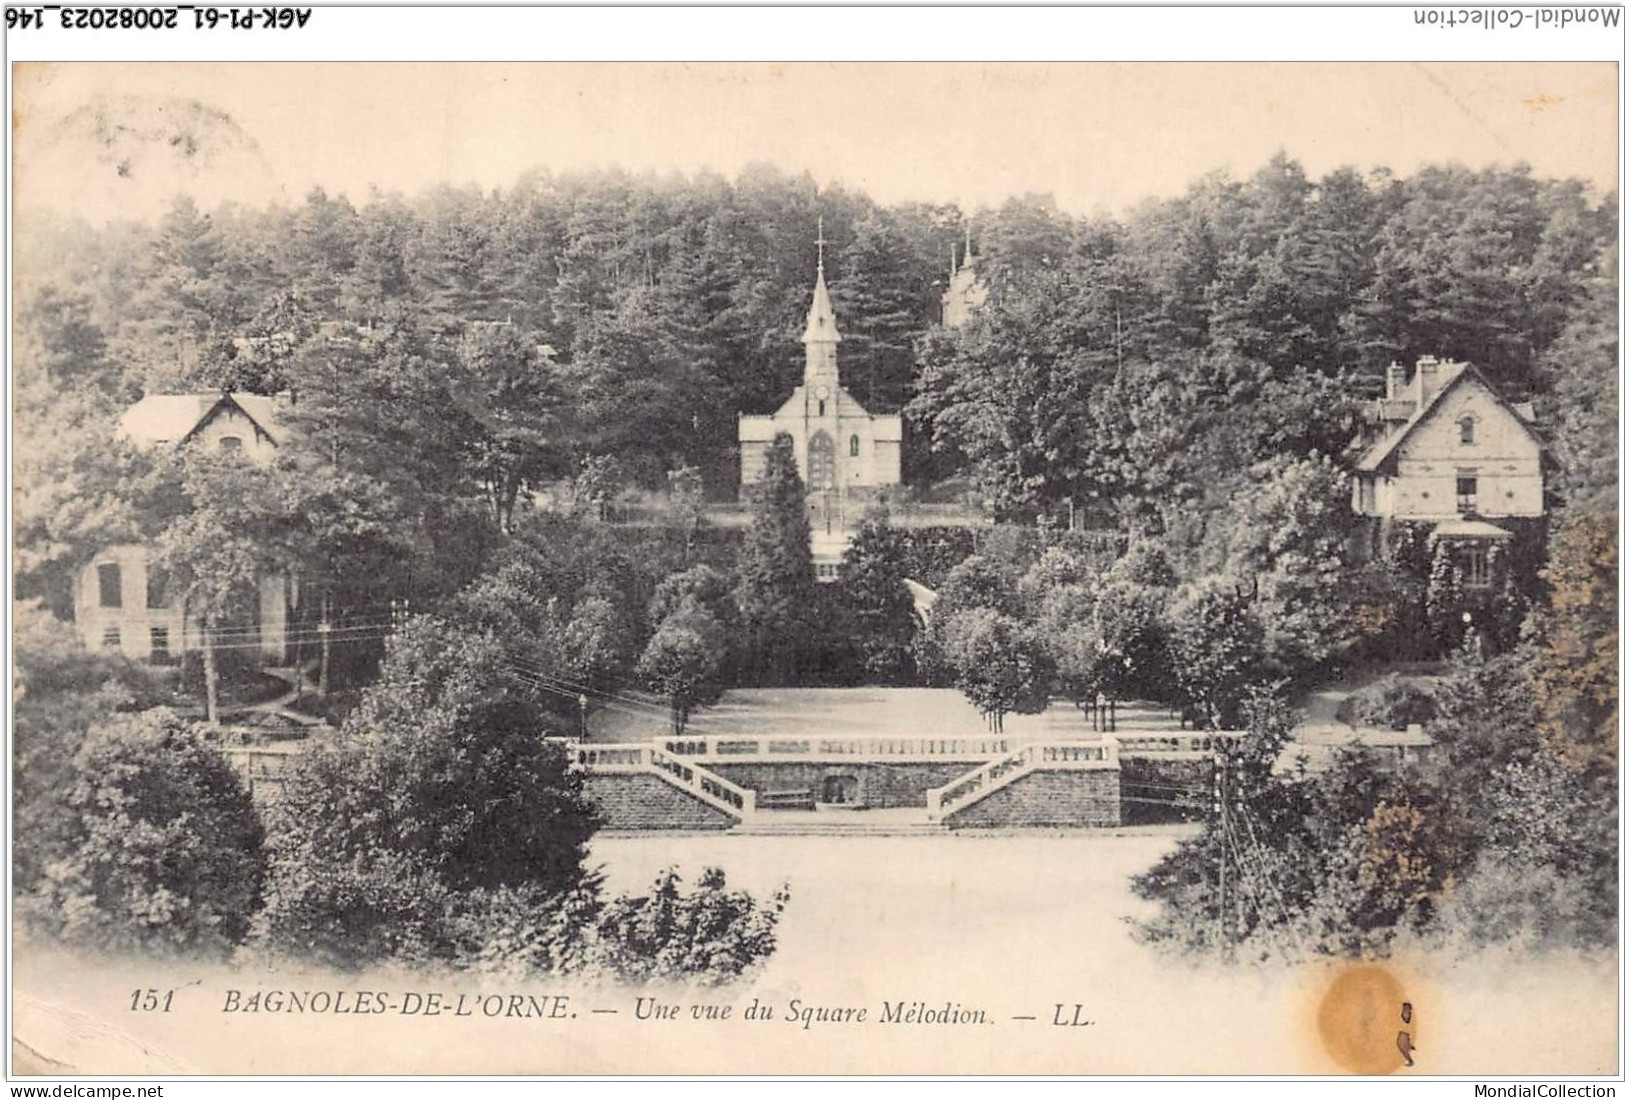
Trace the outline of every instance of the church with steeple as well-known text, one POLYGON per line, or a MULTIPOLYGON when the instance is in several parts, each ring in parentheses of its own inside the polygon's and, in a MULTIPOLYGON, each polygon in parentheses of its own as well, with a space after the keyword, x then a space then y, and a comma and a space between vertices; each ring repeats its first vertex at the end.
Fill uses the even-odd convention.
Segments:
POLYGON ((823 233, 820 225, 817 274, 802 341, 805 351, 804 378, 787 401, 772 415, 741 415, 738 420, 742 492, 761 478, 769 445, 781 433, 793 438, 798 469, 806 483, 817 557, 818 544, 838 539, 843 547, 849 528, 855 529, 862 515, 862 504, 875 490, 900 483, 902 426, 900 415, 871 415, 840 382, 837 354, 841 337, 825 280, 823 233))

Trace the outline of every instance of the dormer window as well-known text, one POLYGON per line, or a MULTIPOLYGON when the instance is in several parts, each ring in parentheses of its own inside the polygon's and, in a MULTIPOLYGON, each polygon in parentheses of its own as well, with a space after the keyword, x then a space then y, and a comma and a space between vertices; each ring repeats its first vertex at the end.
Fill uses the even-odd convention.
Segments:
POLYGON ((1472 416, 1464 416, 1458 421, 1459 441, 1462 445, 1475 445, 1476 421, 1472 416))

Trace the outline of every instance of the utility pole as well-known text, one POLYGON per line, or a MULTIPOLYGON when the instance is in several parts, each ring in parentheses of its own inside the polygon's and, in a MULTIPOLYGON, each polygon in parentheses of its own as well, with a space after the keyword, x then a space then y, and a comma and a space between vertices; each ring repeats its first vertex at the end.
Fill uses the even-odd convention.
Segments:
POLYGON ((1219 842, 1219 877, 1218 934, 1222 957, 1228 959, 1230 952, 1228 909, 1228 811, 1227 766, 1221 742, 1215 739, 1213 751, 1214 797, 1214 810, 1219 842))
MULTIPOLYGON (((320 640, 320 657, 317 688, 318 698, 326 698, 329 688, 329 674, 331 646, 330 593, 324 591, 322 599, 322 616, 317 628, 320 640)), ((302 681, 302 670, 300 676, 302 681)))

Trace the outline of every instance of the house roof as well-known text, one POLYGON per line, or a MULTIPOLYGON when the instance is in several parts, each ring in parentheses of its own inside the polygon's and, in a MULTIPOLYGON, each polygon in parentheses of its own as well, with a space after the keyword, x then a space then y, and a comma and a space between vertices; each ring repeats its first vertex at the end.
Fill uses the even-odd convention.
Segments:
POLYGON ((1502 398, 1474 365, 1466 363, 1444 380, 1438 388, 1419 409, 1414 412, 1406 423, 1367 451, 1356 464, 1357 472, 1376 473, 1391 460, 1408 437, 1433 415, 1440 406, 1443 398, 1469 377, 1473 378, 1500 404, 1507 409, 1536 442, 1540 442, 1526 413, 1527 403, 1513 404, 1502 398))
POLYGON ((1436 525, 1431 536, 1437 539, 1461 539, 1506 540, 1513 537, 1510 532, 1493 524, 1481 520, 1458 518, 1443 521, 1436 525))
POLYGON ((276 445, 280 443, 280 429, 276 417, 277 398, 259 395, 211 393, 207 394, 149 395, 134 404, 120 417, 119 426, 124 435, 142 447, 179 443, 188 438, 223 409, 234 408, 245 416, 276 445))

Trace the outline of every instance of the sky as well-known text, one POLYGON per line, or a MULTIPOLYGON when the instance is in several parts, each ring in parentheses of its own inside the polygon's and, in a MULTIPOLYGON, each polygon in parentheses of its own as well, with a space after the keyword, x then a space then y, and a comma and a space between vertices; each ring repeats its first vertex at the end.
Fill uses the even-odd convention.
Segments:
POLYGON ((1299 161, 1312 177, 1344 165, 1407 174, 1424 163, 1530 164, 1538 176, 1581 177, 1603 193, 1617 186, 1616 67, 1610 63, 970 64, 27 64, 14 67, 14 164, 17 211, 39 206, 90 218, 153 216, 181 189, 202 202, 296 203, 314 186, 364 202, 371 188, 412 194, 438 184, 503 189, 531 168, 735 173, 755 161, 867 193, 880 202, 953 202, 973 211, 1024 193, 1050 194, 1071 213, 1121 212, 1144 198, 1175 195, 1216 169, 1245 178, 1280 151, 1299 161))

